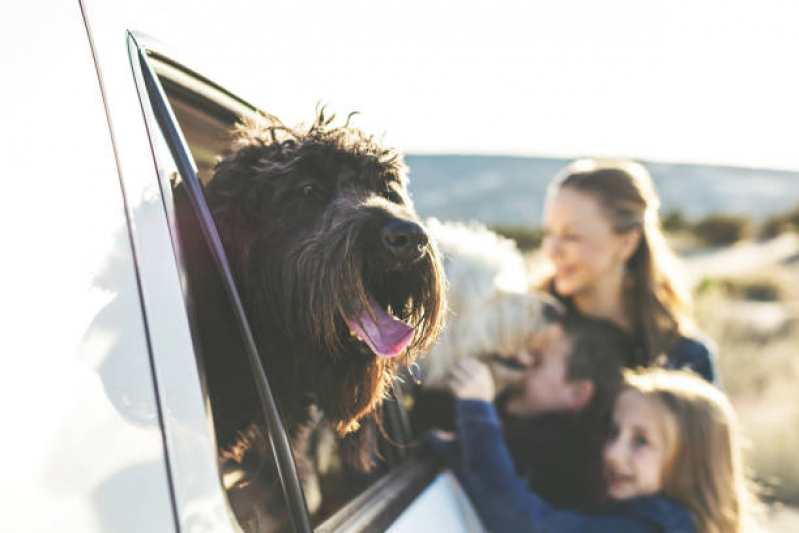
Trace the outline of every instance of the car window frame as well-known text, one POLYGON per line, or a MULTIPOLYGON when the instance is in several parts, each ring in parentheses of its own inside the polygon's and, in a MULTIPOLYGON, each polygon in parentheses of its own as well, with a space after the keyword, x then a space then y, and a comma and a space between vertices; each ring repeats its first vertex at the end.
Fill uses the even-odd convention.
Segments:
MULTIPOLYGON (((139 72, 144 86, 139 96, 147 100, 161 134, 178 169, 179 174, 186 188, 194 213, 197 218, 222 279, 240 329, 259 395, 260 407, 265 419, 276 466, 294 531, 312 532, 311 523, 297 469, 286 433, 254 340, 226 255, 202 191, 202 186, 196 173, 193 158, 158 77, 150 61, 146 48, 141 47, 131 35, 135 51, 134 64, 138 63, 139 72)), ((166 190, 161 178, 162 194, 166 190)))

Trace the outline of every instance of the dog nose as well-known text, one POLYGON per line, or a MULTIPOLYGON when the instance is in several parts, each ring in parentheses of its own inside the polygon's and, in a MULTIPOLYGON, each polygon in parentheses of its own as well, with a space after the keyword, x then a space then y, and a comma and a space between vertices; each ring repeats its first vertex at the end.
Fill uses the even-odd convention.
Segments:
POLYGON ((383 244, 388 251, 399 259, 406 260, 415 260, 421 257, 424 253, 428 242, 428 238, 424 230, 420 225, 410 221, 395 220, 390 222, 383 228, 382 235, 383 244))

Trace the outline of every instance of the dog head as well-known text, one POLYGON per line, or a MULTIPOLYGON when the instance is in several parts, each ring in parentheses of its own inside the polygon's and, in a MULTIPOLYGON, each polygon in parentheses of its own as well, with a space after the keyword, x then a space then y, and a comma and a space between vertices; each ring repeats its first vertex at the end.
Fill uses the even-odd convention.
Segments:
POLYGON ((310 126, 290 129, 273 118, 240 127, 233 153, 218 163, 206 195, 242 295, 272 385, 284 409, 290 409, 288 402, 317 403, 341 435, 358 427, 358 420, 379 405, 399 365, 408 365, 431 345, 441 324, 444 309, 443 276, 436 249, 416 215, 406 187, 405 168, 398 152, 381 147, 375 140, 347 124, 336 128, 322 110, 310 126))
POLYGON ((496 233, 477 223, 442 222, 431 218, 426 224, 431 236, 438 244, 448 280, 448 299, 450 316, 445 330, 422 364, 424 385, 438 385, 457 361, 467 358, 479 358, 490 365, 499 390, 520 377, 519 363, 515 363, 516 356, 531 344, 534 337, 551 321, 556 310, 556 302, 551 296, 530 289, 525 261, 515 242, 496 233))

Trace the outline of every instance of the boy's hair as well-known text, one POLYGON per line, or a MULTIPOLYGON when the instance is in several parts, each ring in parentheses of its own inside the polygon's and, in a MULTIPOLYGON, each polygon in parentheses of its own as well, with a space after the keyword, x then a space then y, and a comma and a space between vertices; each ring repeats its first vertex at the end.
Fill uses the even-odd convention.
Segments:
POLYGON ((699 533, 736 533, 744 530, 756 501, 744 474, 735 412, 725 395, 713 385, 689 371, 651 368, 625 371, 623 390, 634 390, 646 398, 652 398, 672 420, 674 429, 666 432, 669 450, 663 472, 663 495, 686 507, 690 511, 699 533))
POLYGON ((598 417, 608 417, 612 411, 616 396, 623 381, 622 369, 624 362, 629 360, 635 348, 632 337, 619 327, 608 321, 589 317, 573 311, 556 318, 556 324, 560 325, 565 335, 571 344, 571 348, 566 364, 566 381, 588 379, 594 384, 594 392, 592 398, 584 410, 587 414, 598 417))

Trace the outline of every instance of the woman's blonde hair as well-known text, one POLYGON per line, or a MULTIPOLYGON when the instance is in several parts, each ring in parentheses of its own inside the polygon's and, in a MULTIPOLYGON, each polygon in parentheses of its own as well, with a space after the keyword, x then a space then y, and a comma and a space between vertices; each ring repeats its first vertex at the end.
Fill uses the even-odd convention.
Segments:
POLYGON ((625 281, 627 311, 633 322, 633 331, 640 332, 643 350, 632 363, 648 366, 674 343, 680 334, 686 333, 691 321, 691 299, 684 283, 679 261, 666 243, 660 224, 658 213, 660 202, 648 170, 637 162, 620 160, 580 159, 570 164, 553 180, 548 192, 549 197, 562 188, 571 188, 595 198, 610 220, 614 231, 621 233, 638 230, 641 236, 638 246, 626 263, 627 275, 625 281))
POLYGON ((689 509, 699 533, 735 533, 744 531, 757 506, 753 490, 745 477, 735 413, 727 398, 719 389, 689 371, 649 368, 641 370, 626 370, 623 390, 634 390, 646 398, 654 399, 657 406, 662 408, 671 423, 667 423, 668 455, 664 466, 662 495, 689 509))

